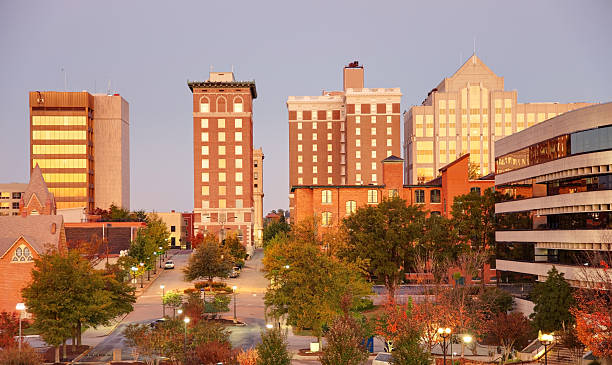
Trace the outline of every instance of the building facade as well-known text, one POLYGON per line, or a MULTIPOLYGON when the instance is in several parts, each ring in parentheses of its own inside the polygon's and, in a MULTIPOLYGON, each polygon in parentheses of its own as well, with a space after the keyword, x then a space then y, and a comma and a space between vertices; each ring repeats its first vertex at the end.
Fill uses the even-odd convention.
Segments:
POLYGON ((194 178, 194 229, 198 232, 208 231, 217 235, 220 239, 224 239, 230 230, 236 234, 247 247, 253 245, 254 205, 253 188, 254 184, 253 133, 253 101, 257 96, 255 81, 235 81, 233 72, 210 72, 208 81, 187 83, 193 94, 194 178))
POLYGON ((27 187, 27 184, 21 183, 9 183, 7 184, 0 184, 0 216, 14 216, 19 215, 19 202, 23 193, 24 193, 27 187))
POLYGON ((154 213, 167 225, 170 235, 170 240, 169 244, 171 248, 187 249, 188 243, 188 235, 187 222, 182 214, 184 213, 172 211, 168 212, 154 213))
MULTIPOLYGON (((289 118, 289 164, 290 186, 311 185, 359 185, 380 184, 382 179, 382 160, 390 155, 401 156, 400 110, 401 92, 399 88, 364 88, 364 67, 354 62, 343 68, 343 91, 323 91, 322 96, 289 96, 287 103, 289 118)), ((290 207, 295 206, 290 201, 290 207)))
POLYGON ((254 208, 254 243, 256 247, 263 247, 263 231, 264 227, 263 218, 263 199, 264 195, 263 186, 263 163, 264 155, 262 149, 260 148, 253 151, 253 166, 254 170, 253 175, 253 186, 254 208))
POLYGON ((581 286, 586 277, 595 277, 594 273, 602 268, 589 262, 589 256, 595 253, 609 254, 612 249, 612 102, 587 107, 560 115, 496 142, 496 188, 512 197, 507 201, 496 204, 495 210, 501 222, 509 222, 496 231, 496 263, 503 282, 514 276, 530 277, 540 281, 545 280, 550 269, 555 266, 573 286, 581 286))
POLYGON ((439 168, 468 153, 471 157, 471 161, 483 177, 494 170, 495 141, 568 111, 590 105, 590 103, 517 103, 517 90, 504 90, 504 78, 496 75, 474 54, 450 78, 444 78, 441 83, 430 91, 421 105, 412 107, 404 115, 404 149, 406 181, 411 184, 415 184, 433 179, 436 175, 439 168))
POLYGON ((58 209, 84 207, 90 213, 96 208, 106 209, 113 203, 129 210, 129 112, 127 103, 120 95, 92 95, 87 92, 72 92, 36 91, 29 94, 30 116, 30 169, 39 164, 50 191, 55 195, 58 209))

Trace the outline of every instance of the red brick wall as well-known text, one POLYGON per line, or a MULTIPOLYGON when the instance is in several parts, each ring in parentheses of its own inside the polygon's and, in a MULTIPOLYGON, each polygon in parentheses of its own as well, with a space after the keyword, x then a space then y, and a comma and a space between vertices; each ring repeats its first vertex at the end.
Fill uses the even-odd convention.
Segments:
POLYGON ((12 263, 11 260, 14 255, 16 248, 24 243, 30 250, 34 259, 40 257, 22 237, 18 242, 12 246, 0 260, 0 271, 3 277, 0 281, 0 293, 3 293, 0 297, 0 311, 15 311, 16 304, 23 301, 21 294, 21 289, 27 286, 31 280, 31 271, 34 267, 34 262, 22 263, 12 263))

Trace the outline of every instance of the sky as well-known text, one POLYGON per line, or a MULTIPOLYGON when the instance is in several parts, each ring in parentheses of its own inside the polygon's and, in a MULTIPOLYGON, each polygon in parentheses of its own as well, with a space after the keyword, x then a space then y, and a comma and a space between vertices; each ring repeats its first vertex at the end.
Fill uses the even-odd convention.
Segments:
POLYGON ((64 90, 64 68, 68 91, 106 92, 110 82, 112 92, 119 93, 130 103, 131 208, 150 211, 193 210, 192 97, 186 80, 205 81, 212 64, 215 71, 229 71, 233 67, 237 80, 255 80, 259 97, 254 102, 254 147, 264 148, 264 211, 288 207, 288 115, 285 103, 289 95, 320 95, 322 90, 339 90, 342 86, 342 67, 355 59, 365 66, 365 87, 400 87, 402 92, 402 111, 419 104, 442 79, 451 75, 471 56, 475 42, 477 55, 498 75, 504 77, 506 90, 518 90, 518 102, 612 102, 612 1, 520 1, 433 1, 343 1, 339 0, 281 1, 16 1, 0 0, 0 183, 29 181, 29 129, 28 92, 36 90, 64 90))

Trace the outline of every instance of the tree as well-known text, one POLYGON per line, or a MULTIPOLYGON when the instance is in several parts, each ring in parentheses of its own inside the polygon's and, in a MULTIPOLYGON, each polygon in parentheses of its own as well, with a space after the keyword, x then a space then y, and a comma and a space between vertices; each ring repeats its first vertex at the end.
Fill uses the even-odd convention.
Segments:
POLYGON ((176 290, 171 292, 166 293, 162 299, 164 305, 171 307, 176 313, 176 309, 182 306, 183 302, 183 296, 178 292, 180 291, 176 290))
POLYGON ((25 342, 22 346, 21 350, 16 346, 12 346, 4 348, 0 352, 0 364, 7 365, 39 365, 43 364, 43 360, 37 351, 31 347, 25 342))
POLYGON ((441 282, 447 275, 450 264, 456 261, 459 255, 466 250, 467 246, 461 243, 457 243, 457 238, 451 220, 439 215, 433 214, 423 220, 423 233, 419 238, 415 254, 412 259, 410 267, 416 272, 424 274, 429 271, 433 274, 434 282, 441 282))
POLYGON ((424 352, 418 338, 414 337, 400 337, 398 341, 394 345, 394 349, 392 352, 392 364, 397 365, 427 365, 431 364, 431 359, 428 353, 424 352))
POLYGON ((511 311, 514 305, 514 299, 510 294, 503 290, 496 287, 488 287, 479 293, 478 298, 479 305, 483 308, 485 313, 489 316, 493 316, 499 313, 503 313, 511 311))
POLYGON ((367 264, 367 269, 370 274, 383 280, 390 295, 394 295, 395 287, 403 277, 414 251, 415 244, 422 233, 425 214, 419 206, 406 206, 406 201, 398 198, 390 200, 385 200, 376 206, 369 206, 360 208, 352 215, 344 219, 343 225, 347 233, 348 243, 345 250, 339 251, 339 256, 348 261, 365 260, 367 264))
POLYGON ((187 266, 184 270, 185 278, 188 282, 199 279, 207 279, 211 288, 214 277, 218 277, 227 278, 231 272, 233 265, 231 256, 227 247, 220 246, 216 239, 211 239, 212 236, 206 236, 209 238, 201 244, 194 252, 190 258, 187 266))
POLYGON ((19 332, 19 319, 18 314, 14 312, 10 312, 2 311, 0 314, 0 348, 7 348, 13 345, 16 345, 17 343, 15 339, 19 332))
POLYGON ((486 332, 490 339, 492 344, 500 346, 504 348, 504 354, 502 359, 506 360, 515 348, 522 348, 528 344, 534 333, 533 329, 528 319, 521 312, 514 312, 508 313, 504 312, 500 312, 486 322, 486 332))
POLYGON ((264 228, 263 234, 263 238, 264 246, 278 234, 286 233, 290 232, 291 228, 289 224, 285 222, 283 217, 283 221, 274 221, 267 224, 264 228))
POLYGON ((530 316, 536 329, 545 332, 551 332, 561 330, 567 326, 573 324, 573 318, 569 310, 575 303, 571 287, 564 277, 564 273, 559 273, 555 266, 548 272, 546 281, 537 283, 531 295, 534 303, 534 312, 530 316))
POLYGON ((256 346, 258 355, 256 365, 290 365, 291 361, 291 356, 287 350, 287 343, 285 338, 279 329, 271 329, 261 333, 261 343, 256 346))
POLYGON ((482 195, 475 192, 455 197, 452 207, 452 223, 459 241, 473 248, 480 250, 486 250, 494 246, 495 242, 495 226, 496 222, 495 211, 496 193, 491 189, 486 189, 482 195))
POLYGON ((340 299, 346 293, 350 293, 353 298, 353 307, 358 304, 359 299, 371 293, 370 285, 363 278, 363 269, 356 262, 345 262, 327 255, 321 251, 315 227, 311 222, 302 222, 293 229, 291 237, 281 241, 275 241, 266 248, 263 262, 266 270, 266 277, 271 281, 265 296, 265 303, 274 317, 278 318, 283 315, 288 315, 287 321, 299 328, 310 328, 319 341, 321 337, 324 324, 329 323, 341 312, 340 299))
POLYGON ((480 169, 479 164, 473 163, 475 162, 469 162, 468 167, 468 179, 473 180, 475 180, 481 177, 480 169))
POLYGON ((326 335, 327 340, 327 344, 323 349, 323 353, 320 359, 322 365, 361 365, 368 357, 368 352, 364 345, 365 333, 361 325, 356 319, 351 316, 350 312, 352 301, 351 295, 347 295, 343 296, 341 306, 342 310, 342 314, 335 319, 326 335))
POLYGON ((246 249, 242 244, 235 233, 230 233, 224 241, 224 245, 228 248, 230 256, 233 258, 234 263, 243 264, 248 255, 246 249))

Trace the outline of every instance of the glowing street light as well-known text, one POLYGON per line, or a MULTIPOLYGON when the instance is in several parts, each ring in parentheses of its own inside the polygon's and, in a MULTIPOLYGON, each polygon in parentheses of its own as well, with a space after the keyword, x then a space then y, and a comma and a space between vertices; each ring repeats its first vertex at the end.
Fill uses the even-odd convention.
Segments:
POLYGON ((184 353, 186 354, 187 336, 187 325, 190 321, 190 318, 188 317, 186 317, 183 319, 184 323, 184 353))
POLYGON ((462 337, 462 341, 461 356, 463 359, 464 355, 464 349, 466 344, 468 345, 473 341, 473 337, 471 335, 467 334, 462 337))
POLYGON ((554 336, 551 334, 542 334, 540 331, 539 340, 544 346, 545 348, 544 356, 545 358, 545 365, 547 365, 547 350, 548 346, 552 344, 554 340, 554 336))
POLYGON ((20 302, 16 304, 16 310, 20 311, 19 324, 19 352, 21 352, 22 344, 23 340, 22 333, 22 320, 23 314, 26 309, 26 308, 25 304, 20 302))
POLYGON ((266 328, 268 329, 272 329, 274 326, 271 324, 266 324, 266 328))
POLYGON ((438 336, 440 336, 443 340, 443 361, 444 365, 446 365, 446 358, 447 348, 446 339, 450 337, 451 331, 451 329, 447 327, 448 328, 438 328, 438 332, 437 330, 438 336))

